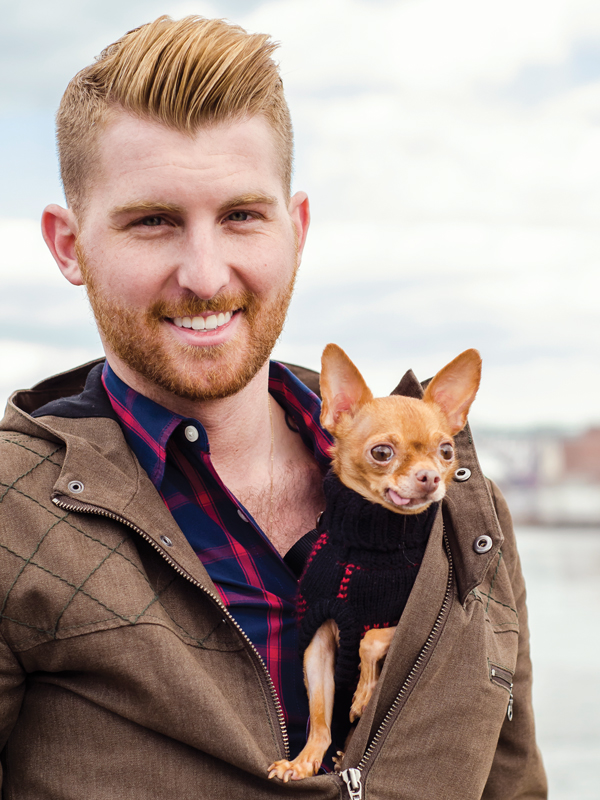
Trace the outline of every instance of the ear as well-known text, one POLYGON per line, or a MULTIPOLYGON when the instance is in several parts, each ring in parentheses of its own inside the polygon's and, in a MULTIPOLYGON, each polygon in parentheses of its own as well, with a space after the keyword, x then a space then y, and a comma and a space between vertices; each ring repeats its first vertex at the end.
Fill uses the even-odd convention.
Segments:
POLYGON ((341 415, 345 413, 354 414, 358 408, 374 398, 357 368, 341 348, 334 344, 329 344, 325 347, 322 357, 322 369, 320 379, 321 394, 323 402, 321 414, 321 425, 333 435, 341 415))
POLYGON ((75 249, 78 230, 77 220, 72 210, 63 208, 53 203, 45 208, 42 217, 42 233, 45 241, 61 271, 68 281, 74 285, 82 285, 83 281, 75 249))
POLYGON ((439 372, 435 376, 425 390, 423 400, 428 403, 432 403, 438 406, 447 418, 453 436, 465 427, 469 409, 478 391, 481 375, 481 359, 477 350, 469 349, 462 353, 439 372))
POLYGON ((296 231, 298 254, 298 265, 299 265, 303 250, 310 222, 310 210, 308 196, 303 192, 296 192, 289 201, 288 210, 296 231))

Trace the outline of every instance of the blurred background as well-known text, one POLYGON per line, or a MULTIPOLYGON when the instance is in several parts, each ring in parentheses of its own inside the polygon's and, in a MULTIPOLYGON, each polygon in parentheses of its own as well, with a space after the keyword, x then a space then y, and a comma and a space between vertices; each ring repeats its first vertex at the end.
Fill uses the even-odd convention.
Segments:
POLYGON ((595 0, 248 0, 181 2, 174 0, 23 0, 0 0, 0 165, 0 404, 13 390, 100 355, 102 350, 83 293, 62 280, 39 235, 39 217, 47 202, 63 202, 54 145, 53 116, 67 81, 107 45, 125 32, 165 12, 176 18, 191 13, 228 18, 253 31, 268 32, 281 43, 279 58, 296 131, 295 188, 307 190, 312 202, 313 222, 291 313, 275 356, 318 369, 323 344, 335 340, 349 353, 376 393, 388 393, 408 367, 425 379, 466 347, 478 347, 484 362, 483 384, 470 418, 484 468, 505 490, 516 518, 530 601, 538 730, 550 777, 552 800, 600 798, 600 627, 596 611, 600 598, 600 151, 600 4, 595 0))

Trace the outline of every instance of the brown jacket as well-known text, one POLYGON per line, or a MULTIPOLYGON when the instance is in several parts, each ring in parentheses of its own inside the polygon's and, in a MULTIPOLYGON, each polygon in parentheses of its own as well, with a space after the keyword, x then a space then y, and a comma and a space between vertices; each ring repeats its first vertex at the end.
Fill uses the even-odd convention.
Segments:
MULTIPOLYGON (((18 800, 116 800, 195 800, 199 798, 348 798, 346 783, 336 774, 285 784, 267 780, 267 765, 286 754, 286 739, 270 679, 256 651, 223 606, 205 570, 125 442, 117 421, 101 416, 86 418, 30 417, 28 412, 55 398, 80 392, 89 366, 51 379, 13 397, 0 428, 0 742, 3 770, 3 797, 18 800)), ((472 471, 470 479, 453 484, 431 534, 423 564, 401 620, 375 695, 352 738, 343 766, 361 770, 345 777, 360 778, 362 797, 413 800, 512 800, 546 798, 545 778, 534 735, 525 590, 507 507, 481 475, 468 430, 456 438, 462 466, 472 471), (488 552, 477 554, 473 543, 488 535, 494 543, 488 552)), ((401 393, 419 395, 421 388, 410 372, 399 385, 401 393)))

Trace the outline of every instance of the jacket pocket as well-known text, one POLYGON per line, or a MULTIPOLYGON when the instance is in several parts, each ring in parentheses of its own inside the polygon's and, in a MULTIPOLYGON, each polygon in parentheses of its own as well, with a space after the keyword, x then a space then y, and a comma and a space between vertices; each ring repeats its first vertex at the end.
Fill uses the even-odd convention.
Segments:
POLYGON ((513 721, 513 679, 514 675, 513 671, 492 662, 488 659, 489 678, 491 682, 507 691, 509 695, 506 714, 509 721, 513 721))

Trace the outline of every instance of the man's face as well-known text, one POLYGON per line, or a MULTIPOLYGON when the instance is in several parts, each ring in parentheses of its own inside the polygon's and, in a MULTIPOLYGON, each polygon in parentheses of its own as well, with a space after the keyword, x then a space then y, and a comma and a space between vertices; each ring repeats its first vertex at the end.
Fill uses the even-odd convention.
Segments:
POLYGON ((273 133, 262 117, 202 129, 192 137, 120 111, 102 134, 98 171, 92 179, 78 233, 77 246, 80 267, 110 363, 129 384, 160 401, 171 395, 196 400, 230 396, 245 386, 265 363, 283 327, 308 222, 306 196, 297 194, 288 202, 280 175, 273 133))

